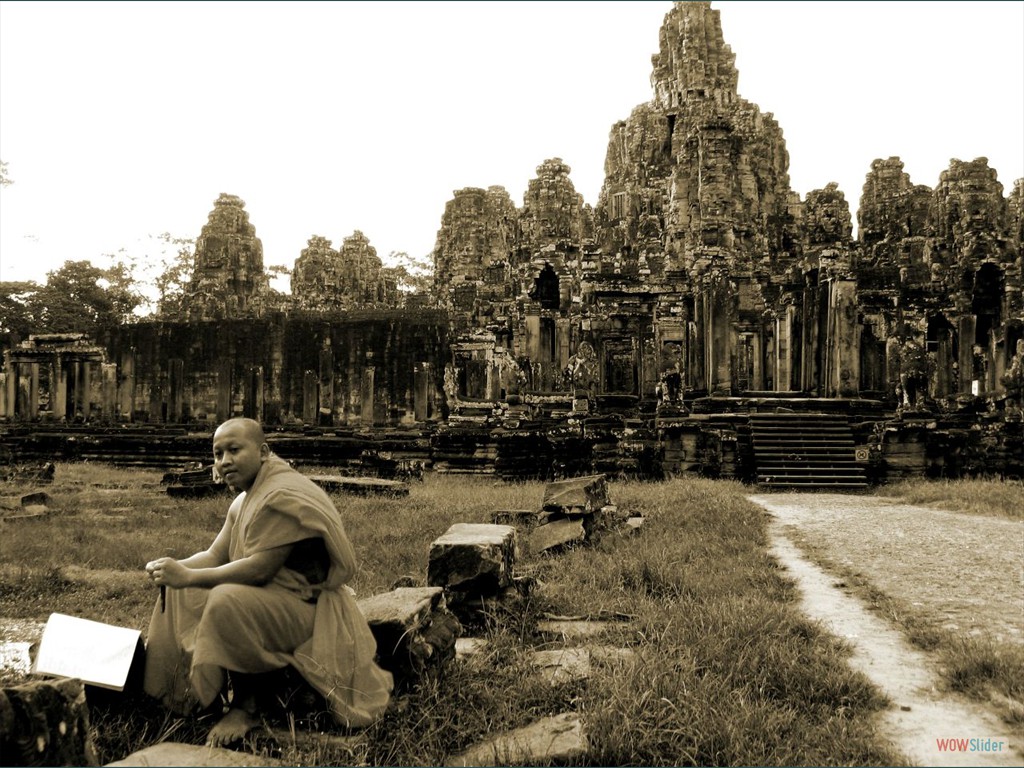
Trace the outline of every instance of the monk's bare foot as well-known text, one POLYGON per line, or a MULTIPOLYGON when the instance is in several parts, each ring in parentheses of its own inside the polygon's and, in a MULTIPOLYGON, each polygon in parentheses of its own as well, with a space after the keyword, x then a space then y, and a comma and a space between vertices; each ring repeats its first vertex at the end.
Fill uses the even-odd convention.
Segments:
POLYGON ((241 708, 231 708, 220 721, 213 726, 206 741, 206 746, 215 747, 226 747, 242 740, 246 734, 259 724, 259 719, 256 715, 241 708))

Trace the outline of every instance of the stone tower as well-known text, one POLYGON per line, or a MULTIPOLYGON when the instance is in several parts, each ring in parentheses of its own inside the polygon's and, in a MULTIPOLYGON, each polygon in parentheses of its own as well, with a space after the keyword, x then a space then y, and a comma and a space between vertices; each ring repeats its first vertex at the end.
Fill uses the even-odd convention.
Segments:
POLYGON ((222 193, 217 200, 196 242, 195 264, 191 280, 182 303, 187 320, 211 320, 256 315, 263 311, 269 288, 269 280, 264 270, 262 242, 255 236, 255 228, 249 221, 244 201, 233 195, 222 193))
POLYGON ((333 248, 330 240, 321 236, 312 236, 296 261, 291 276, 291 291, 293 304, 298 308, 309 310, 325 310, 340 309, 343 304, 338 287, 342 280, 342 266, 339 252, 333 248))
POLYGON ((602 246, 634 252, 662 239, 669 271, 684 270, 693 278, 715 269, 748 270, 757 262, 787 258, 789 210, 792 199, 788 174, 788 155, 780 128, 771 116, 738 95, 734 53, 724 42, 719 15, 707 2, 678 2, 666 16, 660 34, 660 51, 652 57, 653 100, 636 108, 629 119, 613 126, 605 164, 606 178, 598 206, 608 227, 602 246))
POLYGON ((601 262, 596 268, 607 284, 593 294, 598 308, 615 302, 628 285, 649 285, 645 296, 633 291, 634 316, 617 351, 610 352, 624 369, 619 387, 625 391, 651 391, 662 364, 661 351, 670 348, 687 388, 712 392, 765 388, 773 376, 766 368, 772 309, 765 304, 765 284, 796 261, 799 243, 794 212, 800 201, 790 189, 787 152, 780 128, 770 114, 738 96, 735 57, 723 38, 719 13, 706 2, 677 2, 666 16, 660 32, 660 51, 652 57, 653 100, 635 108, 629 118, 612 127, 605 163, 606 179, 595 211, 601 262), (627 340, 641 338, 629 351, 627 340))

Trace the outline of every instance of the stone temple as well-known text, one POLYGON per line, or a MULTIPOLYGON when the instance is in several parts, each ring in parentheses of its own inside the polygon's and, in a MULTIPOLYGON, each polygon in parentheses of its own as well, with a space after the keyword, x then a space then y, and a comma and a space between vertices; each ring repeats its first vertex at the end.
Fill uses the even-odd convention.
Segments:
POLYGON ((36 336, 7 350, 0 414, 9 424, 30 421, 171 424, 207 429, 229 415, 250 414, 272 426, 350 435, 355 430, 412 433, 436 469, 526 477, 601 471, 650 476, 691 472, 769 482, 850 485, 906 474, 1022 473, 1024 178, 1007 193, 985 158, 953 160, 934 188, 912 183, 898 157, 869 160, 857 210, 858 237, 854 240, 850 200, 833 184, 801 196, 789 186, 787 145, 773 116, 740 97, 735 59, 710 2, 677 2, 665 16, 651 74, 652 98, 610 129, 602 193, 592 207, 573 187, 570 167, 557 157, 541 161, 518 206, 504 187, 457 189, 442 213, 434 252, 434 291, 406 297, 363 233, 356 232, 334 249, 330 240, 314 235, 294 263, 291 296, 271 295, 261 245, 240 198, 222 194, 197 240, 194 272, 181 316, 125 326, 97 339, 36 336), (794 434, 832 436, 817 446, 796 444, 794 434))

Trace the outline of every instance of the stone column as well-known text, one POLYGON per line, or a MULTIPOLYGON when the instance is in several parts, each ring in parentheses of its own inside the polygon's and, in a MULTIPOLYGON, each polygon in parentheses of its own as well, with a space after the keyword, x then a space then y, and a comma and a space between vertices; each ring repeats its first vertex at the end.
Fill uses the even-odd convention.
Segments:
POLYGON ((17 386, 14 413, 19 419, 25 420, 30 418, 29 409, 29 396, 30 376, 26 368, 28 364, 19 362, 15 364, 17 372, 17 377, 16 382, 17 386))
POLYGON ((51 409, 54 419, 59 421, 65 419, 67 415, 67 368, 63 359, 58 355, 55 359, 51 376, 51 409))
POLYGON ((264 419, 264 403, 263 366, 251 366, 248 371, 243 407, 243 415, 262 423, 264 419))
POLYGON ((335 381, 334 370, 334 355, 332 349, 326 348, 320 351, 319 360, 319 409, 317 423, 321 425, 332 426, 334 422, 334 385, 335 381))
POLYGON ((785 307, 785 313, 776 320, 775 348, 776 360, 775 387, 776 391, 785 392, 792 391, 792 321, 796 309, 791 305, 785 307))
POLYGON ((6 370, 0 371, 0 419, 7 419, 8 415, 7 400, 7 384, 8 374, 6 370))
POLYGON ((859 390, 859 356, 856 343, 856 282, 848 280, 834 280, 830 285, 829 300, 828 347, 827 396, 855 397, 859 390))
POLYGON ((375 366, 366 366, 362 372, 360 395, 361 408, 360 409, 360 422, 363 427, 372 427, 374 424, 374 390, 375 366))
POLYGON ((763 336, 763 331, 760 330, 752 335, 751 344, 751 350, 753 361, 752 388, 756 391, 763 391, 765 388, 764 365, 763 336))
POLYGON ((318 420, 317 416, 319 405, 318 380, 318 376, 316 372, 311 370, 306 370, 304 374, 303 383, 302 418, 303 424, 311 426, 317 424, 318 420))
POLYGON ((935 357, 936 362, 933 383, 933 395, 938 398, 947 397, 952 391, 952 345, 951 332, 943 327, 939 332, 935 357))
POLYGON ((568 364, 569 359, 571 355, 570 351, 571 327, 569 318, 557 318, 555 321, 555 361, 559 371, 564 370, 568 364))
POLYGON ((121 414, 126 414, 129 421, 133 421, 135 416, 135 365, 136 349, 132 347, 121 356, 121 372, 119 392, 119 406, 121 414))
POLYGON ((414 417, 416 422, 423 422, 427 421, 429 414, 430 368, 430 362, 422 362, 414 364, 414 417))
POLYGON ((527 308, 527 317, 524 318, 526 335, 525 343, 527 356, 533 361, 540 360, 540 343, 541 339, 540 328, 540 318, 539 314, 531 313, 531 309, 527 308))
POLYGON ((91 362, 87 361, 81 362, 82 378, 82 413, 87 422, 90 418, 92 402, 92 394, 91 389, 92 383, 91 362))
POLYGON ((117 392, 117 365, 113 363, 101 363, 102 391, 101 408, 103 420, 116 423, 118 420, 117 392))
POLYGON ((222 423, 232 416, 233 364, 233 360, 222 358, 217 365, 217 393, 216 416, 218 423, 222 423))
POLYGON ((972 383, 974 375, 974 357, 973 352, 976 330, 976 319, 974 315, 965 315, 959 319, 959 358, 958 362, 959 374, 959 393, 969 395, 972 391, 972 383))
POLYGON ((29 409, 28 418, 34 421, 39 419, 39 395, 40 373, 38 362, 33 362, 29 364, 30 375, 29 378, 29 409))
POLYGON ((180 423, 183 415, 184 387, 184 372, 183 360, 179 358, 168 359, 168 412, 167 419, 169 423, 180 423))
POLYGON ((10 361, 9 356, 5 362, 5 412, 8 419, 13 420, 16 415, 17 372, 17 364, 10 361))
POLYGON ((707 340, 707 369, 709 376, 709 394, 719 393, 726 394, 731 393, 733 381, 732 350, 732 331, 729 314, 730 293, 727 283, 715 283, 710 289, 707 304, 708 315, 707 340))

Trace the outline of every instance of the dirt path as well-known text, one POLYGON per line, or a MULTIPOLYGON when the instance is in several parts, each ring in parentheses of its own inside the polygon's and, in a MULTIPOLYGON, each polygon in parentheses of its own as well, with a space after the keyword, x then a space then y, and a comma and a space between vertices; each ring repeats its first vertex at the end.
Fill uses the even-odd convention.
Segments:
POLYGON ((885 593, 915 603, 931 601, 938 612, 950 617, 947 624, 976 634, 987 631, 1005 641, 1021 642, 1021 610, 1024 527, 1020 522, 958 514, 904 505, 879 497, 793 493, 749 497, 770 512, 774 555, 791 573, 801 592, 802 610, 853 646, 852 665, 871 679, 893 702, 883 714, 883 731, 908 758, 919 765, 1020 765, 1024 760, 1020 735, 983 707, 960 696, 940 692, 933 661, 911 646, 895 627, 867 610, 863 603, 839 588, 834 578, 806 559, 791 539, 797 532, 830 558, 870 575, 873 583, 885 593), (963 751, 940 750, 938 739, 977 739, 963 751))

